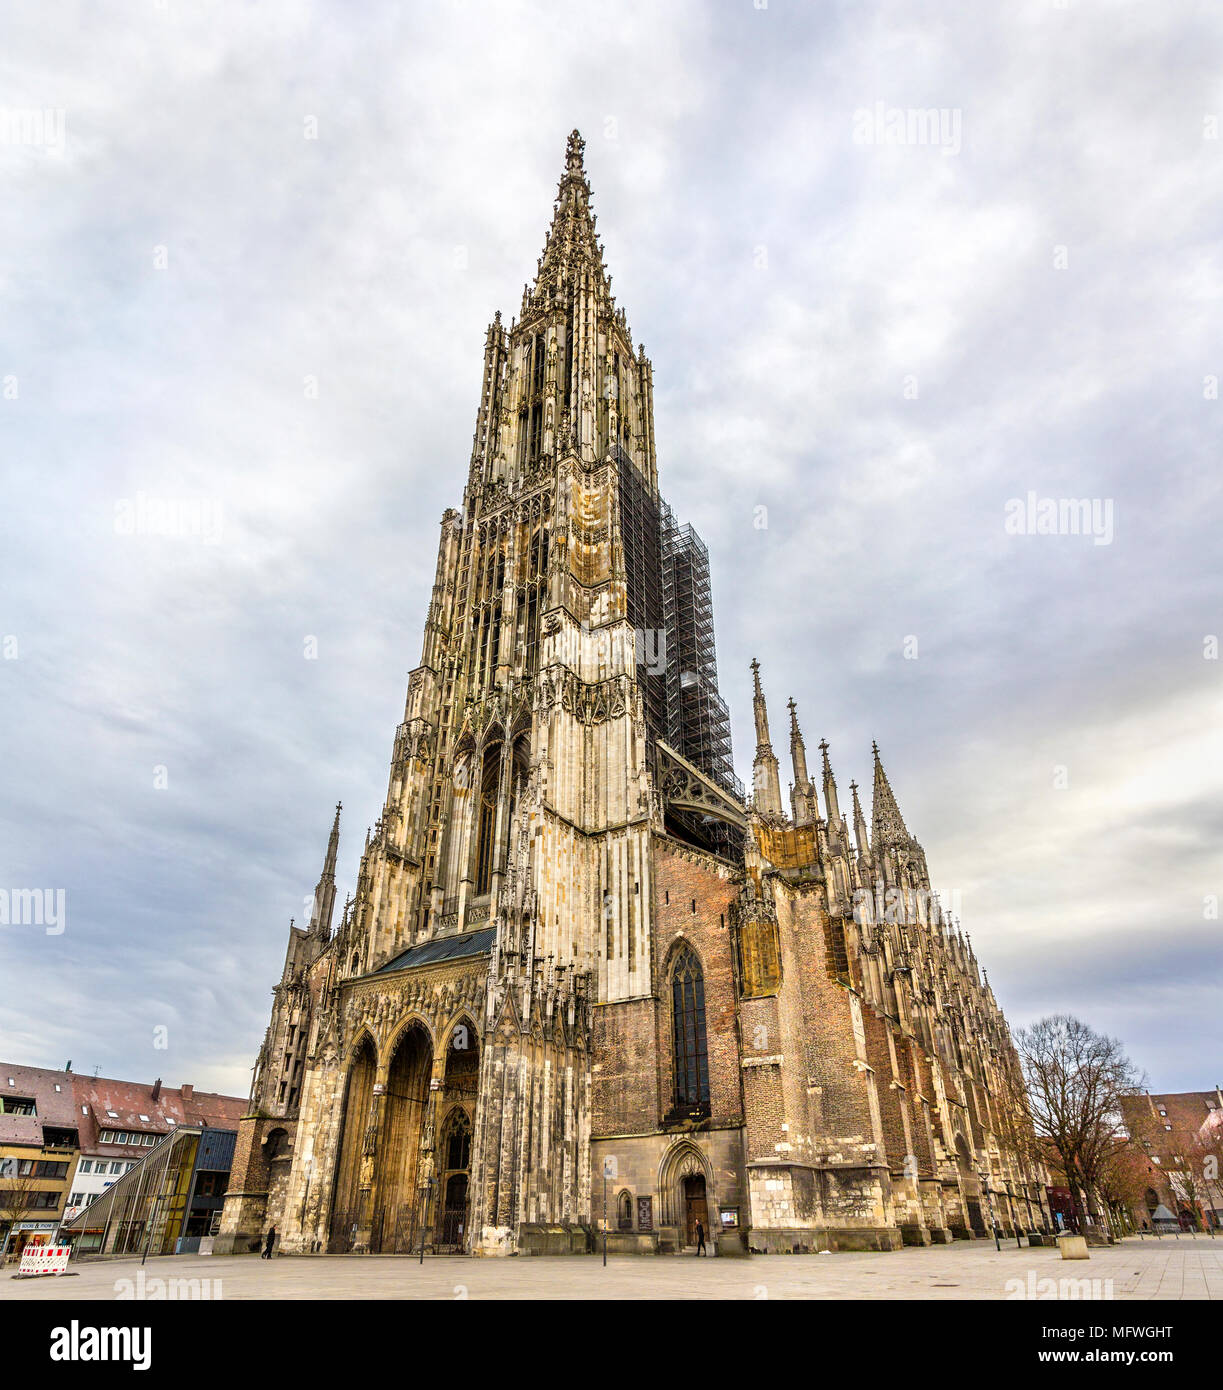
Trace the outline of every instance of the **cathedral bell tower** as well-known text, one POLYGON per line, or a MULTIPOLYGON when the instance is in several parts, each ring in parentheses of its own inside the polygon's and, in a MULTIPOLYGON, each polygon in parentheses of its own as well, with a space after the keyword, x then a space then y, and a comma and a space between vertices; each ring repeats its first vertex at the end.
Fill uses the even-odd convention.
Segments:
MULTIPOLYGON (((583 163, 584 141, 573 131, 537 273, 508 329, 498 312, 486 332, 479 406, 462 508, 445 513, 420 665, 410 675, 404 718, 397 730, 386 802, 362 859, 355 902, 338 935, 338 989, 414 962, 427 943, 460 938, 447 952, 488 954, 481 1009, 480 1083, 471 1157, 472 1232, 480 1249, 514 1249, 522 1224, 589 1222, 590 1008, 651 994, 651 833, 663 830, 665 811, 655 772, 659 748, 702 795, 733 784, 725 707, 717 693, 708 595, 700 597, 708 557, 691 528, 679 528, 657 489, 651 366, 612 296, 583 163), (696 594, 695 619, 674 622, 686 669, 667 652, 667 578, 681 572, 684 595, 696 594), (539 1106, 555 1107, 540 1124, 539 1106)), ((362 1214, 376 1198, 375 1163, 364 1149, 343 1156, 344 1206, 362 1214)), ((428 1179, 435 1156, 427 1106, 414 1182, 428 1179)), ((370 1083, 369 1145, 385 1127, 381 1083, 370 1083)))

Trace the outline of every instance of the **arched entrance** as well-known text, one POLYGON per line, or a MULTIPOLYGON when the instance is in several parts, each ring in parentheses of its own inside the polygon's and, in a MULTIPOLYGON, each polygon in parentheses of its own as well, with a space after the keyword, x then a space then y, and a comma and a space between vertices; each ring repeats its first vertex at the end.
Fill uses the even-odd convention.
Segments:
POLYGON ((432 1044, 425 1027, 415 1022, 400 1035, 388 1070, 385 1107, 375 1177, 375 1215, 371 1232, 370 1249, 387 1253, 411 1250, 415 1244, 421 1143, 432 1065, 432 1044))
POLYGON ((675 1233, 671 1238, 679 1248, 696 1245, 695 1222, 699 1218, 705 1227, 707 1243, 711 1243, 711 1212, 715 1210, 717 1197, 711 1168, 705 1153, 690 1139, 678 1140, 664 1155, 659 1166, 658 1187, 660 1203, 659 1228, 670 1228, 675 1233))
POLYGON ((695 1247, 698 1243, 697 1223, 702 1226, 707 1243, 709 1239, 709 1225, 706 1182, 703 1173, 688 1175, 683 1181, 685 1245, 695 1247))
POLYGON ((376 1056, 371 1038, 366 1033, 357 1046, 350 1063, 345 1093, 343 1127, 331 1217, 329 1250, 340 1253, 351 1251, 358 1242, 358 1232, 368 1221, 369 1188, 362 1185, 363 1153, 365 1136, 372 1119, 372 1102, 376 1071, 376 1056))
POLYGON ((967 1223, 973 1232, 979 1235, 987 1234, 982 1208, 980 1179, 973 1167, 970 1151, 966 1140, 963 1134, 956 1134, 956 1152, 961 1188, 966 1208, 967 1223))
POLYGON ((443 1203, 436 1244, 438 1251, 464 1249, 467 1233, 467 1216, 471 1145, 471 1123, 466 1111, 456 1106, 447 1116, 439 1147, 439 1176, 443 1203))
POLYGON ((469 1209, 473 1125, 479 1082, 479 1049, 474 1023, 465 1017, 452 1028, 446 1051, 446 1061, 439 1101, 440 1124, 437 1147, 438 1207, 434 1221, 434 1244, 437 1251, 461 1252, 468 1247, 471 1224, 469 1209))

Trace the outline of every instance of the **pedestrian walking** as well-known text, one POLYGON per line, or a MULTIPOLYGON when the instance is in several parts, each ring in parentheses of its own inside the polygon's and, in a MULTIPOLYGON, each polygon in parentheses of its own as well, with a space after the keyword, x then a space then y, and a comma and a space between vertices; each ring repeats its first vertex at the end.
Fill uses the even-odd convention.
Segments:
POLYGON ((705 1229, 702 1221, 698 1218, 696 1222, 697 1249, 696 1254, 698 1257, 703 1255, 707 1256, 705 1229))
POLYGON ((273 1249, 277 1233, 274 1224, 268 1230, 265 1236, 263 1249, 261 1254, 261 1258, 270 1259, 272 1255, 273 1249))

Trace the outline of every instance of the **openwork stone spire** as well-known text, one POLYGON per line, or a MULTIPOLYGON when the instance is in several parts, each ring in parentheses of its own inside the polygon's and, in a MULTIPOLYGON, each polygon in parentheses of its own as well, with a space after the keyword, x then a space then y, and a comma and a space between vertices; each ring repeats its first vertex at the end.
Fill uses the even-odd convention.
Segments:
POLYGON ((877 743, 872 742, 874 764, 874 780, 872 806, 872 846, 877 853, 886 847, 909 843, 912 839, 902 817, 882 764, 877 743))
POLYGON ((524 289, 522 317, 551 306, 557 297, 582 283, 610 306, 613 302, 610 291, 611 279, 606 270, 602 246, 596 234, 597 219, 591 208, 591 189, 585 173, 583 159, 585 143, 576 128, 567 139, 564 173, 559 182, 553 218, 538 265, 535 285, 524 289))

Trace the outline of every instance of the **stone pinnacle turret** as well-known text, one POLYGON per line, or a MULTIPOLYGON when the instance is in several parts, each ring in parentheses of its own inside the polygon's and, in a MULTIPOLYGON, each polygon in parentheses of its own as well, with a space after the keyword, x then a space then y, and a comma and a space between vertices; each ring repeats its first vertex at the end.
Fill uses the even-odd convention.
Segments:
POLYGON ((330 938, 333 911, 336 891, 335 876, 338 849, 339 825, 342 803, 337 803, 322 873, 313 897, 312 913, 308 929, 310 934, 330 938))
POLYGON ((773 751, 770 739, 766 704, 760 681, 758 659, 751 662, 754 684, 753 704, 757 741, 757 747, 753 767, 753 791, 755 808, 762 813, 780 816, 784 814, 781 799, 778 761, 773 751))
POLYGON ((788 703, 791 724, 790 733, 791 755, 794 779, 792 798, 794 820, 796 825, 813 824, 818 818, 818 806, 814 787, 810 782, 806 760, 805 745, 797 717, 797 707, 792 697, 788 703))

